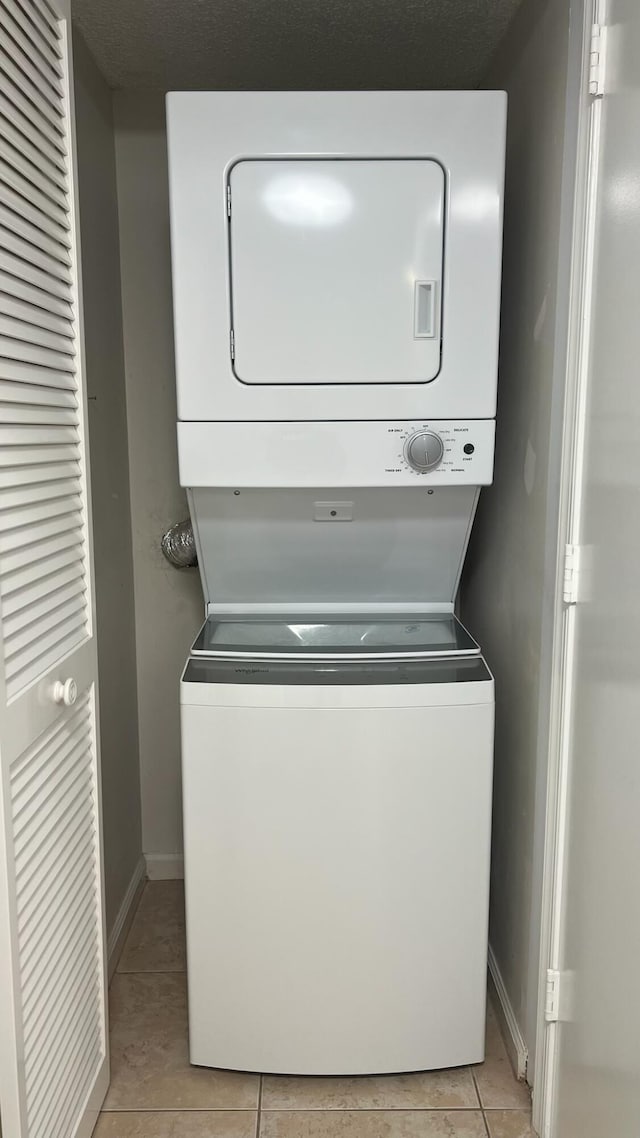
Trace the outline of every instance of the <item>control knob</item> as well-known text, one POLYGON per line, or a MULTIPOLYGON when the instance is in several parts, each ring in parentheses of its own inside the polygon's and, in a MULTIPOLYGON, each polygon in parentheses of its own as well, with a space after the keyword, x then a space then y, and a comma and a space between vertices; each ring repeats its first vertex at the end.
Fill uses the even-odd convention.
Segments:
POLYGON ((410 466, 419 473, 426 473, 436 468, 440 463, 444 454, 444 443, 440 436, 432 431, 419 431, 410 436, 405 443, 404 450, 405 459, 410 466))

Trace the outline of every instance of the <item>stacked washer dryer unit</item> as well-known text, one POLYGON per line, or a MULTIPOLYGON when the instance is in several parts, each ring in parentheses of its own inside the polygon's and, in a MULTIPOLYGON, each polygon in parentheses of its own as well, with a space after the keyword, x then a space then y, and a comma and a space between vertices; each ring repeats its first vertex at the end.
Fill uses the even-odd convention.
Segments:
POLYGON ((167 96, 181 484, 187 487, 205 598, 206 619, 181 678, 181 702, 191 1062, 226 1068, 317 1074, 407 1071, 472 1063, 483 1059, 494 697, 493 680, 473 639, 454 616, 454 602, 480 487, 491 483, 493 466, 506 101, 503 93, 180 93, 167 96))

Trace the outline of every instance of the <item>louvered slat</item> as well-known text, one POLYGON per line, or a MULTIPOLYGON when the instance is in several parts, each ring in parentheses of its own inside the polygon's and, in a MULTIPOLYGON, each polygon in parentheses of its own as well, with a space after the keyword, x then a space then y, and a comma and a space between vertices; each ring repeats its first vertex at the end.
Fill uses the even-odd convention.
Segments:
POLYGON ((64 113, 63 100, 63 85, 60 79, 50 70, 50 78, 45 78, 33 61, 34 52, 27 54, 0 25, 0 47, 11 63, 10 75, 31 102, 35 102, 39 107, 41 112, 60 133, 64 133, 63 117, 64 113))
POLYGON ((87 634, 88 601, 85 576, 84 543, 84 498, 79 473, 81 455, 74 355, 73 339, 58 336, 51 345, 52 332, 30 336, 31 324, 4 315, 0 293, 0 352, 5 353, 0 360, 0 604, 3 616, 5 668, 8 692, 17 692, 33 680, 87 634))
MULTIPOLYGON (((78 431, 76 425, 59 427, 46 425, 25 426, 21 425, 0 425, 0 450, 7 449, 9 462, 12 457, 12 448, 37 447, 53 447, 63 445, 74 444, 78 443, 78 431)), ((47 461, 48 452, 39 452, 42 461, 47 461)))
MULTIPOLYGON (((86 748, 87 734, 85 726, 79 723, 68 735, 65 731, 52 740, 47 753, 41 759, 50 766, 51 775, 44 783, 39 776, 26 781, 13 814, 15 839, 22 839, 26 833, 30 835, 22 841, 24 873, 24 888, 18 901, 17 908, 20 930, 25 927, 26 920, 25 913, 33 909, 34 898, 39 890, 43 898, 46 884, 44 873, 33 874, 32 858, 42 867, 41 857, 48 835, 58 833, 56 817, 43 813, 46 801, 54 798, 62 808, 73 789, 74 795, 81 781, 88 777, 87 772, 77 764, 77 755, 86 748), (41 814, 44 819, 36 832, 31 824, 36 814, 41 814)), ((23 968, 26 973, 31 961, 39 958, 39 954, 46 951, 46 944, 31 940, 23 954, 23 968)), ((40 763, 35 766, 35 772, 40 772, 40 763)))
POLYGON ((71 510, 82 515, 82 498, 80 486, 78 483, 74 489, 55 495, 49 494, 45 497, 41 496, 34 501, 30 501, 23 495, 19 504, 11 510, 3 503, 5 510, 5 524, 0 535, 0 546, 5 539, 18 531, 24 531, 25 527, 30 527, 34 524, 42 522, 71 510))
MULTIPOLYGON (((76 777, 70 794, 66 787, 63 795, 58 795, 56 801, 59 806, 58 826, 42 837, 38 845, 31 850, 21 893, 21 913, 20 928, 25 944, 34 945, 40 956, 47 937, 39 938, 33 935, 34 930, 41 928, 49 908, 49 900, 55 891, 55 882, 65 865, 77 860, 78 849, 84 844, 92 824, 83 807, 86 803, 86 785, 80 778, 76 777)), ((40 1011, 38 999, 40 994, 37 988, 31 992, 29 1003, 23 1005, 23 1024, 40 1011)), ((75 878, 72 874, 67 880, 68 891, 74 890, 75 878)), ((46 970, 41 969, 41 981, 46 982, 46 970)))
MULTIPOLYGON (((52 1043, 59 1029, 60 1019, 64 1017, 65 1003, 73 989, 75 969, 73 965, 82 959, 93 942, 93 930, 83 927, 82 912, 83 905, 81 905, 79 927, 72 930, 76 934, 71 944, 67 936, 68 958, 72 966, 66 979, 56 992, 54 998, 51 1002, 50 1015, 46 1015, 47 1008, 42 1006, 42 1001, 35 1005, 35 1017, 28 1023, 26 1014, 24 1020, 25 1030, 33 1041, 26 1066, 29 1071, 41 1064, 45 1052, 51 1052, 52 1043)), ((74 898, 84 889, 85 896, 80 898, 86 905, 86 891, 92 887, 87 882, 86 868, 82 865, 78 871, 81 886, 75 891, 74 898)), ((58 914, 50 911, 50 916, 55 920, 58 914)), ((68 919, 67 913, 63 911, 63 920, 68 919)))
POLYGON ((27 0, 3 0, 3 7, 12 19, 20 28, 30 42, 34 50, 40 54, 53 70, 58 77, 63 78, 63 71, 60 60, 59 42, 57 36, 43 20, 39 19, 37 9, 27 0))
POLYGON ((47 184, 44 179, 40 179, 38 184, 25 177, 6 159, 7 150, 5 146, 0 161, 0 179, 4 185, 0 190, 0 199, 24 215, 30 217, 25 206, 37 211, 36 217, 31 211, 31 220, 41 228, 47 228, 47 218, 62 228, 68 224, 66 206, 61 204, 42 187, 47 184))
POLYGON ((63 604, 40 617, 37 627, 30 626, 20 633, 13 636, 10 650, 7 651, 7 670, 13 673, 13 663, 16 673, 23 671, 23 662, 27 652, 32 652, 34 648, 45 651, 50 645, 59 643, 61 626, 66 630, 75 626, 82 626, 87 602, 83 591, 63 604))
MULTIPOLYGON (((32 902, 29 907, 29 915, 21 923, 21 930, 24 935, 28 934, 30 942, 36 945, 42 944, 46 937, 41 938, 38 934, 50 928, 58 917, 59 909, 54 903, 51 886, 65 861, 75 864, 76 868, 68 880, 68 896, 75 896, 78 880, 85 867, 78 863, 77 853, 91 830, 91 820, 82 811, 81 804, 85 799, 85 788, 78 782, 79 788, 76 795, 75 808, 68 811, 69 827, 65 827, 65 837, 63 842, 55 844, 55 856, 47 860, 45 871, 38 880, 42 895, 39 900, 34 900, 35 894, 32 890, 32 902)), ((23 1008, 23 1025, 26 1027, 42 1018, 43 1012, 42 1002, 36 1001, 28 1008, 23 1008)))
MULTIPOLYGON (((58 244, 70 249, 70 236, 68 232, 68 220, 66 216, 63 222, 59 223, 38 208, 14 190, 7 183, 0 180, 0 204, 39 229, 47 236, 58 244)), ((6 227, 16 231, 16 225, 6 227)))
POLYGON ((50 598, 55 597, 58 591, 70 582, 80 582, 84 589, 84 568, 82 563, 71 562, 63 561, 51 572, 40 577, 31 585, 27 585, 18 592, 6 595, 3 601, 3 607, 7 614, 7 623, 13 621, 12 626, 13 632, 28 622, 37 603, 46 605, 50 598), (17 620, 12 619, 17 616, 17 620))
POLYGON ((0 336, 0 355, 6 358, 39 365, 51 369, 57 369, 74 373, 76 371, 74 357, 65 352, 60 352, 48 347, 30 344, 24 339, 18 340, 0 336))
POLYGON ((65 410, 48 406, 26 406, 15 403, 7 403, 1 409, 4 423, 31 423, 39 425, 70 425, 75 423, 77 419, 77 412, 71 409, 65 410))
POLYGON ((38 33, 51 47, 53 52, 57 58, 61 59, 59 28, 57 20, 52 24, 47 18, 46 21, 41 10, 41 5, 35 0, 16 0, 16 2, 25 13, 38 33))
MULTIPOLYGON (((42 277, 36 277, 36 273, 43 274, 48 278, 71 287, 69 266, 58 260, 53 259, 43 252, 36 246, 18 236, 0 225, 0 248, 7 255, 24 262, 23 272, 26 280, 28 272, 38 287, 42 287, 42 277)), ((49 290, 48 279, 45 286, 49 290)), ((9 262, 5 257, 5 266, 9 262)))
POLYGON ((42 541, 82 526, 82 499, 78 496, 75 509, 70 509, 73 503, 63 499, 47 507, 34 510, 17 512, 17 516, 26 518, 29 513, 33 515, 31 520, 16 525, 13 529, 6 528, 0 536, 0 557, 16 549, 22 549, 28 557, 31 549, 42 541))
POLYGON ((29 266, 70 285, 70 267, 64 262, 41 251, 37 245, 25 240, 14 232, 0 225, 0 246, 8 253, 25 261, 29 266))
POLYGON ((95 1008, 91 1007, 87 1009, 87 1018, 75 1016, 68 1033, 74 1039, 62 1072, 53 1068, 48 1089, 49 1100, 42 1105, 38 1113, 33 1115, 30 1131, 39 1138, 66 1138, 64 1130, 66 1119, 72 1112, 72 1102, 67 1091, 72 1084, 83 1088, 86 1081, 86 1071, 88 1064, 94 1071, 99 1053, 97 1045, 88 1049, 88 1044, 97 1031, 99 1022, 95 1008), (49 1113, 54 1106, 56 1112, 49 1113))
POLYGON ((21 181, 17 184, 11 181, 9 174, 5 172, 4 177, 7 182, 21 193, 25 181, 36 188, 45 198, 50 199, 59 206, 63 214, 67 206, 67 198, 66 189, 61 187, 45 173, 41 165, 37 166, 3 136, 0 131, 0 156, 6 165, 7 171, 13 171, 20 175, 21 181))
POLYGON ((87 627, 82 614, 78 614, 75 619, 68 619, 55 627, 49 634, 38 639, 34 638, 27 647, 13 657, 7 667, 8 682, 15 691, 32 682, 57 660, 63 657, 82 640, 87 627))
POLYGON ((82 1088, 82 1102, 88 1097, 95 1080, 95 1073, 99 1068, 102 1056, 100 1052, 95 1045, 92 1049, 83 1051, 84 1058, 75 1076, 70 1073, 66 1077, 65 1082, 60 1084, 58 1095, 58 1101, 62 1104, 66 1104, 66 1110, 60 1109, 56 1114, 54 1131, 50 1138, 65 1138, 68 1134, 77 1132, 78 1119, 74 1113, 75 1105, 67 1096, 67 1087, 70 1080, 75 1077, 78 1086, 82 1088))
MULTIPOLYGON (((25 325, 34 328, 34 336, 39 336, 41 329, 49 330, 66 339, 73 341, 74 337, 74 330, 70 319, 66 316, 62 316, 31 303, 20 300, 0 290, 0 312, 7 320, 15 319, 17 323, 17 329, 24 329, 25 325)), ((68 350, 76 351, 73 344, 68 350)), ((15 330, 14 335, 19 336, 19 331, 15 330)))
MULTIPOLYGON (((27 322, 8 317, 2 313, 2 299, 0 296, 0 337, 13 338, 28 345, 48 348, 72 357, 75 357, 75 346, 72 339, 61 335, 53 331, 37 327, 27 322)), ((0 378, 0 399, 4 398, 2 392, 6 390, 0 378)))
MULTIPOLYGON (((58 611, 61 605, 72 599, 78 598, 82 605, 86 604, 84 582, 80 579, 75 579, 68 584, 40 599, 32 607, 27 614, 33 623, 48 618, 53 611, 58 611)), ((12 637, 19 635, 24 625, 24 613, 20 610, 15 616, 7 618, 6 625, 8 635, 12 637)))
MULTIPOLYGON (((56 825, 44 828, 33 839, 30 847, 25 852, 25 863, 19 907, 20 928, 25 934, 31 923, 37 921, 44 908, 46 897, 50 895, 56 877, 61 871, 67 856, 73 856, 79 839, 80 827, 84 827, 89 823, 81 808, 86 796, 81 776, 76 774, 70 787, 64 786, 56 799, 58 808, 56 825)), ((29 941, 29 946, 33 945, 35 952, 43 948, 43 941, 29 941)), ((24 1008, 24 1019, 29 1015, 29 1008, 24 1008)))
POLYGON ((35 146, 18 130, 13 122, 0 115, 0 138, 11 144, 13 151, 18 153, 21 157, 21 164, 17 167, 28 177, 33 169, 46 176, 47 180, 57 187, 62 192, 66 194, 67 190, 67 179, 63 169, 56 163, 51 160, 39 149, 35 146))
POLYGON ((14 600, 14 612, 19 605, 20 597, 16 598, 15 594, 21 592, 23 588, 34 585, 38 582, 45 583, 52 574, 78 560, 82 552, 82 541, 71 541, 63 543, 59 542, 56 552, 50 552, 50 560, 44 563, 39 559, 29 564, 25 564, 11 572, 7 572, 2 581, 2 600, 8 599, 7 604, 14 600))
MULTIPOLYGON (((61 947, 69 948, 75 939, 74 921, 82 925, 83 894, 94 884, 91 880, 91 862, 88 866, 82 865, 84 873, 68 873, 64 905, 59 908, 54 917, 46 941, 39 944, 40 951, 34 955, 28 963, 25 959, 23 966, 23 976, 29 989, 29 1001, 24 1002, 23 1024, 26 1030, 37 1021, 37 1014, 46 995, 54 968, 51 963, 46 964, 46 958, 54 958, 61 947)), ((92 829, 88 826, 73 847, 72 856, 82 862, 83 849, 92 838, 92 829)), ((87 783, 78 783, 81 793, 86 795, 87 783)))
MULTIPOLYGON (((59 296, 28 282, 25 278, 25 266, 14 263, 7 272, 1 270, 3 263, 8 264, 10 259, 8 254, 3 254, 0 249, 0 290, 11 294, 18 300, 26 302, 56 315, 69 319, 71 314, 71 305, 59 296), (20 275, 14 275, 14 273, 22 274, 23 280, 20 275)), ((15 257, 10 260, 16 262, 15 257)))
MULTIPOLYGON (((18 494, 23 486, 29 491, 33 485, 39 485, 47 483, 54 483, 61 479, 74 478, 79 476, 80 468, 77 459, 75 461, 58 463, 48 463, 44 465, 35 465, 30 468, 20 470, 20 478, 16 484, 16 471, 13 467, 0 468, 0 491, 4 497, 7 492, 18 494)), ((14 500, 13 505, 18 504, 14 500)))
POLYGON ((58 26, 59 18, 53 5, 46 0, 30 0, 31 4, 35 6, 52 30, 59 36, 59 28, 58 26))
MULTIPOLYGON (((41 384, 48 387, 76 391, 76 382, 74 374, 28 364, 24 362, 11 360, 1 357, 1 344, 0 346, 0 378, 6 380, 13 380, 17 383, 28 385, 41 384)), ((41 456, 41 461, 49 461, 45 457, 41 456)), ((0 463, 3 458, 0 454, 0 463)))
POLYGON ((20 133, 25 140, 36 152, 41 151, 44 158, 58 168, 66 178, 66 154, 55 146, 42 134, 34 128, 33 122, 16 107, 14 103, 11 103, 2 90, 0 90, 0 114, 3 118, 3 122, 10 122, 20 133))
MULTIPOLYGON (((51 1004, 51 1016, 45 1016, 40 1011, 41 1003, 36 1006, 41 1022, 36 1018, 32 1024, 27 1024, 25 1015, 25 1026, 31 1045, 27 1070, 31 1071, 41 1065, 47 1054, 51 1054, 53 1044, 60 1031, 61 1021, 65 1019, 64 1014, 65 1002, 73 989, 75 968, 73 966, 87 956, 87 949, 93 948, 93 933, 91 929, 83 928, 83 910, 86 906, 86 896, 91 887, 90 876, 88 881, 85 867, 80 868, 81 887, 76 892, 74 899, 79 900, 79 913, 74 924, 63 929, 63 934, 68 954, 68 961, 72 966, 64 984, 56 992, 51 1004), (75 933, 73 940, 68 933, 75 933)), ((68 914, 63 911, 63 920, 68 919, 68 914)))
POLYGON ((62 76, 60 66, 54 55, 52 60, 41 41, 36 45, 32 24, 30 29, 27 22, 17 5, 11 5, 11 0, 3 0, 0 10, 0 26, 8 35, 41 76, 44 81, 53 88, 55 94, 60 97, 63 93, 62 76))
POLYGON ((18 937, 25 1061, 24 1068, 29 1138, 65 1138, 84 1104, 84 1098, 104 1055, 104 1026, 101 1013, 99 866, 97 843, 94 758, 92 750, 92 709, 88 696, 83 697, 76 711, 66 714, 13 764, 10 777, 16 892, 20 920, 18 937), (34 855, 38 850, 50 872, 34 871, 34 855), (70 787, 75 787, 76 809, 71 815, 66 807, 70 787), (64 846, 74 854, 58 861, 56 853, 64 846), (54 839, 43 854, 43 832, 54 839))
MULTIPOLYGON (((26 82, 26 78, 4 49, 0 46, 0 69, 3 73, 3 90, 6 97, 16 108, 48 142, 62 153, 67 153, 64 137, 64 122, 52 110, 51 105, 34 87, 26 82)), ((29 136, 35 142, 32 130, 29 136)))
POLYGON ((23 507, 33 503, 46 503, 61 497, 77 495, 82 493, 82 487, 79 479, 71 477, 59 477, 44 481, 38 481, 31 484, 8 488, 0 487, 0 511, 23 507))
MULTIPOLYGON (((46 567, 46 561, 49 556, 54 556, 82 542, 83 532, 79 523, 81 519, 76 517, 67 525, 62 525, 59 531, 53 536, 37 540, 28 546, 26 550, 10 551, 0 554, 0 575, 6 580, 9 592, 15 582, 14 573, 23 572, 39 575, 46 567), (25 566, 28 557, 30 563, 25 566)), ((10 645, 5 643, 5 655, 10 651, 10 645)))
POLYGON ((71 263, 71 258, 68 250, 65 245, 51 238, 42 230, 12 210, 8 209, 0 201, 0 223, 7 232, 21 238, 31 246, 40 251, 61 265, 69 267, 71 263))

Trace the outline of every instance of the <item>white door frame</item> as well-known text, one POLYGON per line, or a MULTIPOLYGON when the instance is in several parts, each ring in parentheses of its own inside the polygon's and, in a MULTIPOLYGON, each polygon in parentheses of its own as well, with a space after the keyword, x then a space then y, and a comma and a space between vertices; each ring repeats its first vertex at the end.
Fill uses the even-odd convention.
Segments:
MULTIPOLYGON (((566 547, 576 543, 579 535, 592 292, 597 180, 602 99, 588 90, 593 23, 605 23, 605 0, 578 0, 571 14, 570 51, 579 51, 580 82, 578 106, 573 108, 573 137, 568 143, 574 150, 575 169, 572 188, 568 328, 561 450, 559 500, 557 520, 557 566, 552 639, 547 781, 541 907, 541 923, 536 1040, 536 1074, 533 1090, 533 1126, 541 1138, 560 1138, 553 1133, 558 1037, 558 1023, 546 1021, 548 970, 560 967, 560 944, 568 815, 568 790, 570 751, 570 720, 574 654, 575 603, 564 599, 566 547)), ((572 118, 572 108, 568 106, 568 119, 572 118)))

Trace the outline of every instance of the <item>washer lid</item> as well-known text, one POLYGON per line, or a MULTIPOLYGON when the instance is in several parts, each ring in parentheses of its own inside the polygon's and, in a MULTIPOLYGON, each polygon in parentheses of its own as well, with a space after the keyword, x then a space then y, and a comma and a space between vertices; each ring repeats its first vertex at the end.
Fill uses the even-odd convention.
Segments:
MULTIPOLYGON (((236 660, 193 658, 188 661, 182 679, 183 684, 260 686, 267 687, 331 688, 348 686, 368 689, 385 686, 474 684, 490 685, 489 691, 479 692, 476 686, 474 699, 468 689, 458 703, 492 702, 493 696, 492 678, 481 656, 427 660, 395 660, 324 662, 306 660, 300 661, 259 661, 252 665, 236 660)), ((191 694, 183 697, 183 702, 194 703, 201 702, 191 694)))
POLYGON ((318 615, 301 613, 276 615, 270 614, 245 616, 233 614, 210 616, 203 626, 192 648, 192 655, 197 657, 276 660, 383 660, 393 658, 436 658, 480 655, 480 648, 464 627, 451 612, 436 613, 318 615))

